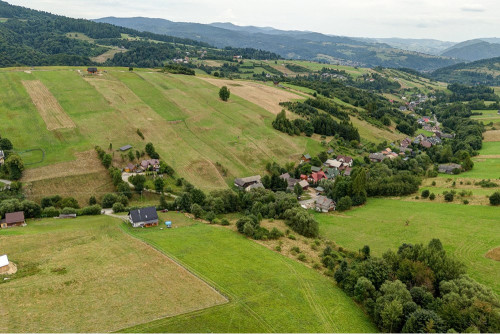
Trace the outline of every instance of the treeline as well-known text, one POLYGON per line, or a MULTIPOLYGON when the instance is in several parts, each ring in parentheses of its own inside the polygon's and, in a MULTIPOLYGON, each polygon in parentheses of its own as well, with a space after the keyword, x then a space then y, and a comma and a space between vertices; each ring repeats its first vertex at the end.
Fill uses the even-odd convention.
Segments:
POLYGON ((14 147, 11 141, 7 138, 2 138, 0 135, 0 151, 3 151, 4 155, 4 163, 0 167, 0 178, 8 179, 13 180, 17 180, 21 179, 23 172, 25 168, 22 158, 17 154, 13 151, 14 147))
MULTIPOLYGON (((479 100, 486 101, 500 101, 500 97, 496 95, 494 89, 484 85, 470 86, 454 83, 447 86, 447 88, 452 92, 452 95, 447 98, 448 102, 467 101, 479 100)), ((446 99, 446 96, 440 96, 441 100, 446 99)))
POLYGON ((491 290, 465 275, 465 266, 447 254, 439 240, 434 239, 426 246, 419 244, 403 244, 396 252, 389 250, 379 258, 370 256, 370 250, 367 245, 357 254, 347 254, 326 248, 322 258, 323 264, 332 271, 338 285, 364 307, 381 331, 388 332, 421 333, 438 332, 500 332, 500 304, 497 297, 491 290))
POLYGON ((334 120, 330 115, 333 114, 340 115, 343 119, 346 114, 342 112, 335 111, 329 104, 318 101, 310 99, 305 102, 285 102, 280 104, 295 113, 304 117, 304 119, 295 119, 293 122, 288 120, 284 111, 279 114, 273 122, 273 127, 278 130, 290 134, 290 135, 304 133, 309 136, 315 133, 327 136, 332 136, 336 135, 349 141, 353 140, 360 141, 360 136, 356 127, 351 123, 344 119, 340 123, 334 120), (327 113, 321 113, 313 106, 325 108, 327 113))

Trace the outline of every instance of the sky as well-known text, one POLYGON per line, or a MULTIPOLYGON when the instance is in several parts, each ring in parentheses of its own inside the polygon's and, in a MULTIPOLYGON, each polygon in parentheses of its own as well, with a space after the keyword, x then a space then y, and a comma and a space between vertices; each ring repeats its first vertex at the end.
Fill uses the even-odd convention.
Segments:
POLYGON ((337 35, 356 37, 376 37, 429 38, 457 42, 480 37, 500 37, 500 1, 496 0, 309 0, 256 0, 248 1, 226 0, 69 0, 5 0, 9 3, 71 17, 92 19, 110 16, 123 17, 133 17, 137 16, 161 18, 179 22, 196 22, 200 23, 229 22, 240 25, 270 26, 275 28, 289 30, 305 30, 337 35))

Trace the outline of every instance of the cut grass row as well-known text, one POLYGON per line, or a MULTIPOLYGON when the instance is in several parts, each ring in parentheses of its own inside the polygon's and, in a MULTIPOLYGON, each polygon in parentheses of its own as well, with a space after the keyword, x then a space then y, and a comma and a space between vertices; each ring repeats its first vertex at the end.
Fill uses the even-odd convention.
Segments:
POLYGON ((360 249, 365 245, 369 245, 373 254, 379 256, 389 249, 396 249, 403 243, 427 243, 433 238, 439 238, 447 250, 453 254, 467 265, 467 269, 471 276, 480 282, 492 288, 496 293, 500 293, 500 283, 497 276, 500 271, 500 263, 484 257, 488 251, 500 245, 500 226, 498 222, 498 208, 489 206, 469 206, 446 203, 418 202, 411 202, 392 199, 370 199, 366 205, 342 214, 317 214, 317 218, 320 223, 320 232, 329 239, 334 240, 341 246, 354 250, 360 249))

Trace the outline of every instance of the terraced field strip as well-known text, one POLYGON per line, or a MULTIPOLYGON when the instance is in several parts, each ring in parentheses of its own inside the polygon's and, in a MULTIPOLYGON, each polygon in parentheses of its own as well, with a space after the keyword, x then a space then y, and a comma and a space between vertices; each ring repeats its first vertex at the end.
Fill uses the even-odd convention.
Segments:
POLYGON ((23 80, 22 82, 36 107, 40 115, 46 124, 48 130, 52 131, 53 130, 67 128, 73 128, 77 126, 65 112, 57 100, 42 82, 38 80, 23 80))

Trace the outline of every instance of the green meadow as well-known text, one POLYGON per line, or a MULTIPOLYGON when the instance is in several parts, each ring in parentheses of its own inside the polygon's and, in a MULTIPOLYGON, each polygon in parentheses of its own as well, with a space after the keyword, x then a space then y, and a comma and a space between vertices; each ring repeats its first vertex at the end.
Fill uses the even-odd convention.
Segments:
POLYGON ((482 144, 482 148, 479 153, 481 154, 479 155, 500 155, 500 141, 496 141, 498 142, 483 142, 482 144))
POLYGON ((134 229, 124 226, 128 233, 152 245, 180 263, 229 298, 230 302, 227 304, 180 316, 164 319, 125 329, 126 332, 368 332, 376 331, 369 319, 330 279, 292 260, 270 250, 226 228, 196 223, 175 229, 176 221, 175 215, 172 219, 174 228, 168 230, 152 229, 134 229))
POLYGON ((413 202, 391 199, 370 199, 365 206, 344 213, 328 214, 316 214, 320 227, 321 234, 334 241, 339 245, 352 250, 360 249, 365 245, 369 245, 373 254, 379 256, 389 249, 396 250, 403 243, 427 243, 434 238, 440 238, 446 250, 453 254, 466 264, 468 273, 478 281, 492 288, 496 293, 500 293, 500 282, 497 277, 500 270, 500 262, 486 258, 485 254, 490 250, 500 246, 499 208, 490 206, 468 206, 459 204, 422 202, 413 202))

